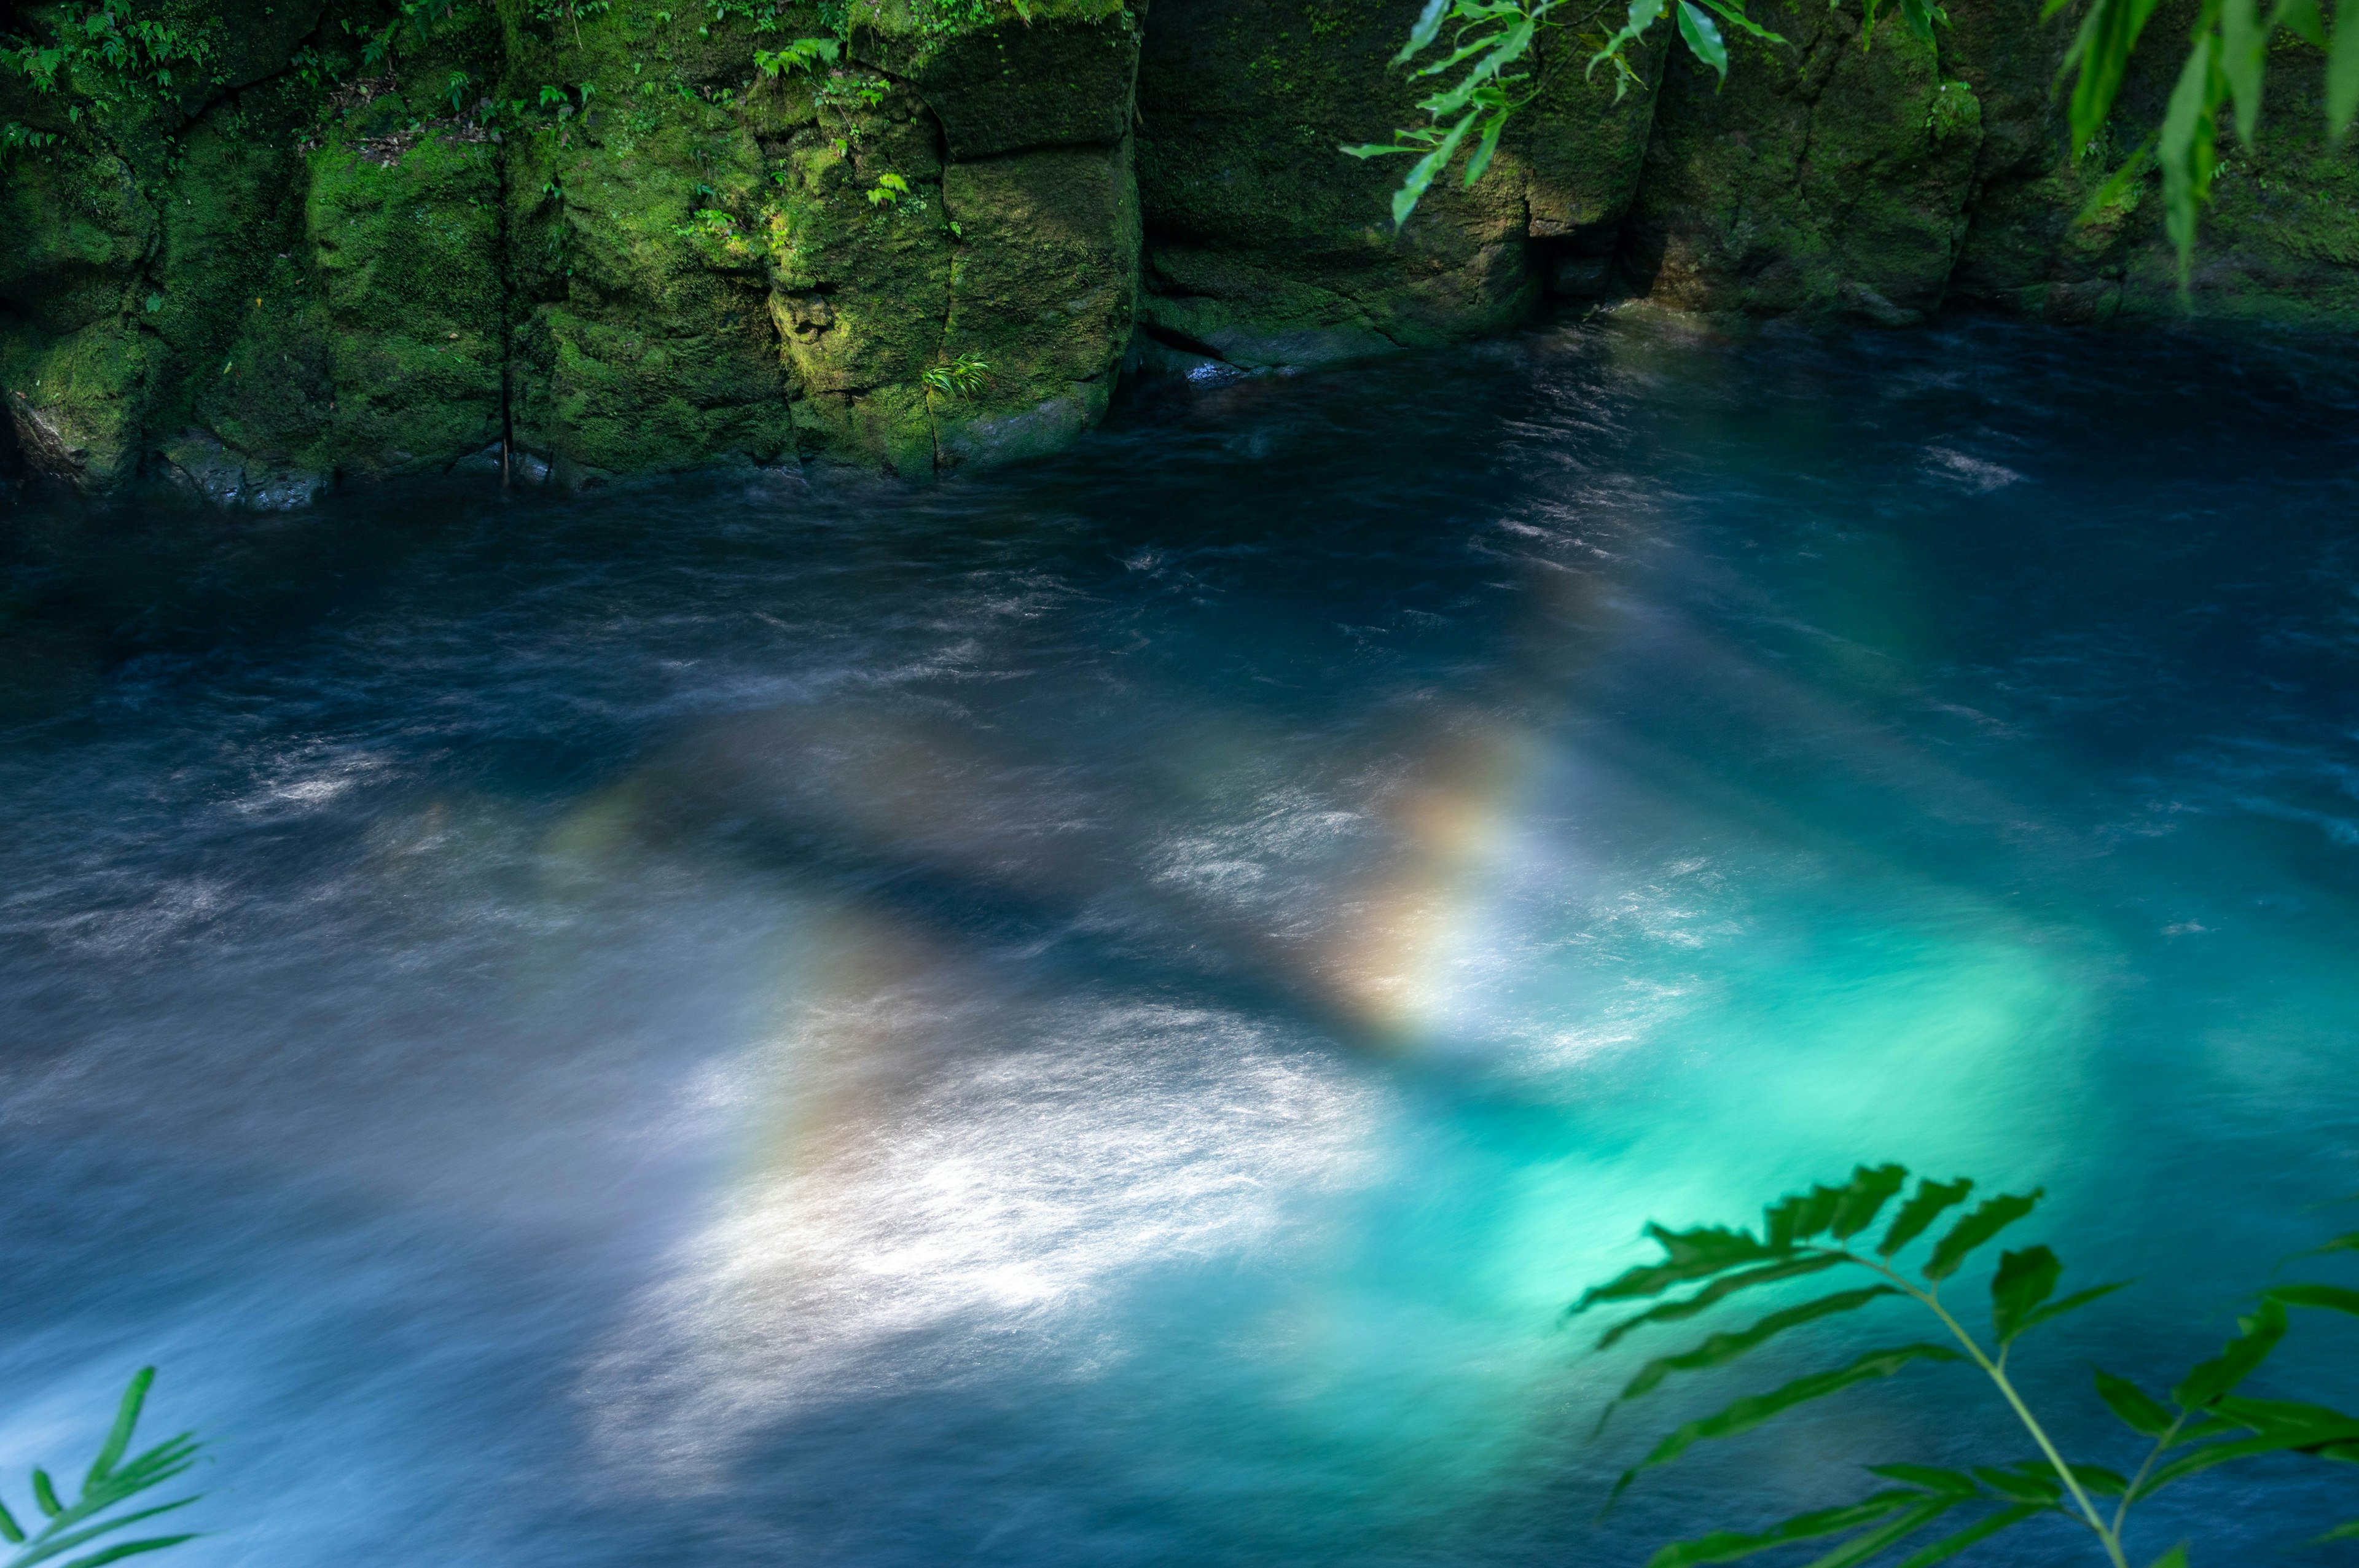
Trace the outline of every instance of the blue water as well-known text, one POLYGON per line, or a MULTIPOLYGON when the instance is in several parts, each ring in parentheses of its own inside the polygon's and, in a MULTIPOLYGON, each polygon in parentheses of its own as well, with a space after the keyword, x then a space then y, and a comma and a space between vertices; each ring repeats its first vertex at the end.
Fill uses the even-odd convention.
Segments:
MULTIPOLYGON (((1636 1258, 1642 1220, 1741 1219, 1777 1190, 1878 1158, 2051 1193, 2037 1222, 2082 1284, 2129 1273, 2144 1282, 2026 1346, 2024 1379, 2087 1460, 2122 1462, 2085 1379, 2092 1359, 2161 1386, 2213 1346, 2277 1257, 2358 1221, 2359 743, 2359 372, 2322 351, 1995 327, 1733 344, 1632 316, 1435 359, 1146 393, 1066 458, 922 492, 827 474, 704 476, 568 498, 429 487, 357 495, 282 520, 19 504, 0 542, 0 1470, 14 1507, 30 1461, 77 1465, 131 1368, 161 1366, 154 1422, 211 1439, 189 1568, 661 1564, 1638 1564, 1659 1541, 1857 1493, 1857 1461, 2019 1457, 2026 1446, 1965 1375, 1920 1372, 1661 1470, 1595 1524, 1611 1476, 1674 1421, 1916 1325, 1843 1324, 1591 1428, 1633 1360, 1556 1323, 1574 1292, 1636 1258)), ((2359 1512, 2359 1473, 2288 1460, 2188 1484, 2133 1533, 2142 1561, 2185 1535, 2201 1563, 2254 1563, 2359 1512)), ((2307 1321, 2256 1391, 2359 1401, 2359 1324, 2307 1321)), ((2008 1538, 1966 1563, 2093 1563, 2062 1525, 2008 1538)))

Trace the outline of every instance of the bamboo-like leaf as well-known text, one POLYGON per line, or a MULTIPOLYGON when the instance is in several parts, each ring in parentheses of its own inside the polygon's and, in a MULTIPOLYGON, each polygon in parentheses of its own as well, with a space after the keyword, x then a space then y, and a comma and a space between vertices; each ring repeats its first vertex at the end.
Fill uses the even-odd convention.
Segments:
POLYGON ((1593 75, 1597 66, 1609 59, 1619 59, 1621 49, 1627 44, 1637 41, 1663 14, 1666 0, 1630 0, 1625 27, 1605 43, 1591 59, 1584 75, 1593 75))
POLYGON ((2319 0, 2278 0, 2274 15, 2276 24, 2286 27, 2316 48, 2325 49, 2327 42, 2319 0))
POLYGON ((1920 1178, 1917 1190, 1897 1213, 1876 1250, 1881 1257, 1891 1258, 1926 1231, 1943 1211, 1963 1202, 1974 1185, 1971 1179, 1963 1178, 1946 1184, 1920 1178))
POLYGON ((2049 1322, 2093 1303, 2125 1287, 2133 1281, 2114 1281, 2082 1291, 2040 1307, 2027 1316, 2017 1329, 2017 1337, 2049 1322))
POLYGON ((194 1533, 158 1538, 151 1538, 120 1544, 63 1564, 60 1568, 101 1568, 104 1565, 136 1554, 168 1548, 197 1538, 194 1533))
POLYGON ((1780 35, 1756 22, 1740 8, 1723 0, 1701 0, 1702 5, 1739 29, 1769 43, 1786 45, 1788 41, 1780 35))
POLYGON ((2189 1568, 2188 1543, 2181 1541, 2156 1560, 2149 1568, 2189 1568))
POLYGON ((2296 1284, 2273 1288, 2264 1292, 2265 1299, 2275 1301, 2289 1307, 2311 1308, 2336 1311, 2359 1316, 2359 1290, 2320 1284, 2296 1284))
POLYGON ((199 1498, 190 1497, 91 1525, 83 1529, 56 1535, 47 1533, 37 1539, 27 1551, 11 1560, 8 1568, 27 1568, 138 1522, 193 1504, 199 1498))
POLYGON ((2211 176, 2216 162, 2216 109, 2225 91, 2215 34, 2204 33, 2195 40, 2169 101, 2158 136, 2157 160, 2164 176, 2166 228, 2179 253, 2183 284, 2191 260, 2200 207, 2208 199, 2211 176))
POLYGON ((2321 1405, 2297 1401, 2261 1400, 2231 1395, 2222 1397, 2211 1407, 2218 1415, 2257 1433, 2299 1430, 2315 1434, 2321 1443, 2359 1438, 2359 1418, 2321 1405))
POLYGON ((2041 1188, 2026 1195, 2005 1195, 1988 1199, 1958 1221, 1940 1240, 1921 1271, 1928 1280, 1938 1281, 1951 1276, 1972 1252, 1995 1237, 2001 1230, 2029 1214, 2045 1193, 2041 1188))
POLYGON ((2062 1264, 2045 1245, 2004 1253, 1990 1284, 1994 1327, 2000 1346, 2009 1344, 2019 1335, 2031 1313, 2051 1295, 2061 1276, 2062 1264))
POLYGON ((2046 1506, 2058 1502, 2063 1495, 2062 1481, 2050 1471, 2045 1474, 1996 1467, 1977 1465, 1973 1469, 1973 1476, 1992 1491, 2008 1501, 2046 1506))
POLYGON ((2338 1251, 2347 1251, 2359 1252, 2359 1231, 2332 1238, 2326 1242, 2293 1255, 2293 1259, 2321 1255, 2338 1251))
POLYGON ((1878 1520, 1921 1501, 1920 1492, 1894 1490, 1876 1494, 1861 1502, 1799 1514, 1759 1532, 1718 1531, 1693 1541, 1666 1544, 1649 1559, 1646 1568, 1696 1568, 1700 1565, 1736 1561, 1781 1546, 1841 1533, 1878 1520))
POLYGON ((1428 0, 1411 31, 1408 40, 1395 58, 1394 64, 1405 64, 1429 46, 1437 36, 1453 0, 1428 0))
POLYGON ((2265 1360, 2286 1334, 2288 1323, 2284 1305, 2265 1297, 2253 1317, 2240 1321, 2240 1335, 2224 1346, 2220 1356, 2197 1367, 2170 1392, 2172 1400, 2184 1410, 2200 1410, 2230 1392, 2265 1360))
POLYGON ((2308 1544, 2320 1545, 2344 1540, 2359 1539, 2359 1519, 2337 1527, 2314 1539, 2308 1544))
POLYGON ((0 1538, 13 1544, 22 1544, 26 1539, 24 1530, 4 1504, 0 1504, 0 1538))
POLYGON ((2063 63, 2064 71, 2078 70, 2069 112, 2074 154, 2084 153, 2103 130, 2125 75, 2128 61, 2141 33, 2155 10, 2158 0, 2096 0, 2063 63))
POLYGON ((1710 15, 1688 0, 1678 0, 1677 21, 1680 37, 1696 58, 1713 69, 1724 85, 1728 68, 1726 45, 1718 27, 1710 15))
POLYGON ((1915 1507, 1812 1561, 1805 1568, 1856 1568, 1927 1526, 1967 1499, 1942 1494, 1926 1499, 1915 1507))
POLYGON ((1845 1367, 1798 1379, 1768 1393, 1741 1399, 1713 1415, 1684 1424, 1662 1439, 1649 1454, 1617 1480, 1612 1497, 1618 1497, 1642 1470, 1672 1461, 1698 1442, 1737 1435, 1751 1431, 1784 1411, 1865 1382, 1886 1378, 1919 1361, 1951 1363, 1965 1359, 1959 1353, 1937 1345, 1916 1344, 1867 1351, 1845 1367))
POLYGON ((1403 226, 1437 173, 1455 152, 1477 115, 1471 110, 1451 129, 1442 141, 1415 165, 1393 198, 1392 208, 1397 228, 1403 226))
POLYGON ((1690 1318, 1742 1291, 1812 1274, 1838 1266, 1843 1260, 1833 1254, 1816 1254, 1721 1277, 1692 1296, 1658 1305, 1612 1326, 1598 1341, 1597 1349, 1607 1349, 1634 1329, 1651 1323, 1672 1323, 1690 1318))
POLYGON ((1927 1547, 1901 1562, 1897 1568, 1931 1568, 2016 1525, 2047 1511, 2042 1506, 2017 1505, 1977 1522, 1966 1530, 1927 1547))
POLYGON ((1865 1466, 1869 1473, 1931 1491, 1970 1497, 1978 1494, 1977 1483, 1970 1476, 1954 1469, 1903 1463, 1865 1466))
MULTIPOLYGON (((2334 1444, 2310 1429, 2288 1428, 2256 1434, 2253 1437, 2193 1448, 2151 1472, 2136 1492, 2138 1498, 2147 1498, 2177 1481, 2223 1464, 2268 1454, 2291 1451, 2319 1451, 2334 1444)), ((2359 1442, 2359 1431, 2350 1434, 2350 1441, 2359 1442)))
POLYGON ((2124 1423, 2140 1435, 2158 1438, 2170 1429, 2174 1420, 2169 1411, 2129 1380, 2100 1371, 2094 1373, 2097 1390, 2101 1398, 2124 1423))
POLYGON ((2250 148, 2262 103, 2267 41, 2276 19, 2274 16, 2265 21, 2260 13, 2260 0, 2220 0, 2221 64, 2233 97, 2236 129, 2242 142, 2250 148))
POLYGON ((146 1398, 156 1376, 153 1366, 140 1368, 132 1379, 119 1402, 115 1419, 82 1484, 84 1491, 113 1471, 127 1451, 146 1398))
POLYGON ((1765 1246, 1748 1232, 1716 1227, 1700 1227, 1677 1233, 1650 1222, 1645 1234, 1662 1248, 1667 1257, 1661 1263, 1634 1267, 1606 1284, 1590 1289, 1569 1310, 1575 1316, 1597 1303, 1650 1298, 1676 1285, 1705 1279, 1745 1265, 1783 1260, 1788 1254, 1765 1246))
MULTIPOLYGON (((2330 51, 2326 80, 2327 115, 2331 131, 2338 137, 2347 132, 2359 110, 2359 0, 2337 0, 2334 27, 2330 51)), ((2340 1239, 2347 1245, 2359 1238, 2347 1237, 2340 1239)))
POLYGON ((44 1469, 36 1466, 31 1475, 31 1485, 37 1504, 44 1515, 53 1519, 62 1515, 65 1509, 55 1490, 52 1480, 44 1469))
POLYGON ((1658 1358, 1645 1365, 1618 1395, 1617 1401, 1627 1401, 1652 1390, 1675 1371, 1701 1370, 1729 1364, 1785 1330, 1863 1306, 1877 1299, 1900 1293, 1893 1287, 1880 1285, 1823 1297, 1768 1314, 1744 1330, 1713 1334, 1688 1351, 1658 1358))
POLYGON ((1495 111, 1485 123, 1475 151, 1470 157, 1463 178, 1464 188, 1471 189, 1487 168, 1492 160, 1508 117, 1508 111, 1504 107, 1495 111))

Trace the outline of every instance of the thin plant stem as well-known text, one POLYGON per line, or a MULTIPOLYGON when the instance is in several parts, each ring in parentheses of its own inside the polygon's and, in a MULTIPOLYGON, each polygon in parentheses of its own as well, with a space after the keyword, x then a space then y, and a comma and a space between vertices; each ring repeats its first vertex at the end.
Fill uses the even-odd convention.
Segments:
POLYGON ((1934 1313, 1980 1368, 1995 1384, 2056 1472, 2086 1521, 2102 1541, 2114 1568, 2129 1568, 2115 1527, 2108 1526, 2044 1429, 2009 1379, 2000 1361, 1994 1361, 1931 1292, 1919 1289, 1889 1266, 1863 1259, 1846 1249, 1841 1255, 1873 1270, 1934 1313))

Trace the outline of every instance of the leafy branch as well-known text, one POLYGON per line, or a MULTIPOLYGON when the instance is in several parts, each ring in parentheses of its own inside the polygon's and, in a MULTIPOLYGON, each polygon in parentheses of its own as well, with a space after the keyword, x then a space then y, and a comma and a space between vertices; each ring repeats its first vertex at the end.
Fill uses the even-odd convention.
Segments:
MULTIPOLYGON (((125 1461, 144 1401, 156 1373, 148 1367, 135 1375, 122 1398, 113 1425, 71 1503, 60 1497, 55 1482, 44 1469, 36 1466, 30 1477, 35 1504, 47 1522, 29 1535, 5 1506, 0 1503, 0 1539, 21 1549, 7 1559, 5 1568, 29 1568, 136 1523, 183 1508, 199 1499, 194 1496, 105 1518, 116 1506, 181 1475, 194 1465, 201 1444, 189 1433, 179 1434, 125 1461)), ((184 1533, 120 1541, 67 1562, 59 1568, 97 1568, 130 1556, 168 1548, 195 1538, 184 1533)))
MULTIPOLYGON (((1607 1414, 1680 1374, 1725 1367, 1791 1328, 1900 1299, 1930 1314, 1941 1331, 1931 1339, 1866 1350, 1846 1363, 1741 1399, 1665 1436, 1616 1482, 1607 1506, 1648 1469, 1675 1460, 1699 1443, 1749 1433, 1783 1412, 1924 1364, 1969 1364, 1983 1375, 2031 1441, 2037 1456, 1963 1470, 1909 1463, 1867 1465, 1867 1472, 1890 1485, 1851 1504, 1799 1514, 1759 1532, 1722 1531, 1662 1547, 1647 1568, 1682 1568, 1735 1561, 1795 1542, 1846 1536, 1810 1568, 1856 1568, 1885 1556, 1961 1509, 1982 1516, 1962 1530, 1918 1548, 1898 1568, 1930 1568, 1974 1544, 2045 1514, 2060 1515, 2090 1530, 2114 1568, 2129 1568, 2122 1536, 2132 1508, 2176 1482, 2223 1464, 2285 1452, 2359 1463, 2359 1419, 2320 1404, 2245 1398, 2235 1392, 2287 1336, 2289 1310, 2318 1309, 2359 1315, 2359 1291, 2309 1282, 2266 1289, 2221 1354, 2189 1371, 2161 1401, 2127 1379, 2096 1371, 2096 1395, 2147 1447, 2133 1474, 2068 1460, 2008 1369, 2012 1348, 2026 1334, 2124 1288, 2112 1282, 2056 1298, 2064 1266, 2046 1245, 2002 1253, 1991 1280, 1988 1338, 1968 1328, 1940 1293, 1969 1258, 2033 1211, 2043 1194, 2000 1195, 1964 1210, 1973 1182, 1919 1180, 1871 1250, 1857 1240, 1902 1194, 1909 1173, 1889 1164, 1857 1168, 1847 1184, 1788 1195, 1766 1209, 1762 1230, 1647 1227, 1664 1255, 1582 1295, 1569 1317, 1611 1303, 1656 1303, 1605 1330, 1597 1347, 1608 1348, 1637 1329, 1693 1319, 1739 1294, 1819 1274, 1855 1270, 1876 1282, 1815 1297, 1647 1363, 1623 1388, 1607 1414), (1900 1261, 1951 1210, 1961 1211, 1912 1269, 1900 1261)), ((2317 1250, 2359 1251, 2359 1233, 2317 1250)), ((2185 1568, 2183 1545, 2154 1568, 2185 1568)), ((2357 1521, 2329 1538, 2359 1536, 2357 1521)))
MULTIPOLYGON (((1448 168, 1470 137, 1474 141, 1463 170, 1463 187, 1472 189, 1492 164, 1501 136, 1515 114, 1533 103, 1546 84, 1549 70, 1539 61, 1539 45, 1546 34, 1567 26, 1575 0, 1429 0, 1395 62, 1419 79, 1456 78, 1418 103, 1429 124, 1395 130, 1391 141, 1343 147, 1344 154, 1364 159, 1405 153, 1418 157, 1391 202, 1396 227, 1405 223, 1436 177, 1448 168), (1414 62, 1439 45, 1440 56, 1420 66, 1414 62)), ((1747 18, 1741 0, 1668 0, 1676 9, 1678 32, 1689 49, 1725 79, 1728 61, 1721 21, 1771 42, 1786 41, 1747 18)), ((1616 74, 1616 102, 1640 79, 1626 53, 1666 12, 1666 0, 1630 0, 1625 26, 1591 56, 1588 72, 1610 63, 1616 74)))

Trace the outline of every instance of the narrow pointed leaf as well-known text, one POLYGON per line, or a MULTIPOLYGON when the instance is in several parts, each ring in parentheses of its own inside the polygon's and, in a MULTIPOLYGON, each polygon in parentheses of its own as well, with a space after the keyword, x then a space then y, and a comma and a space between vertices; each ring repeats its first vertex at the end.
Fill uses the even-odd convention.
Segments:
POLYGON ((1974 1476, 1995 1494, 2012 1502, 2046 1506, 2059 1501, 2064 1494, 2061 1480, 2050 1471, 2044 1474, 1979 1465, 1973 1468, 1974 1476))
POLYGON ((2017 1338, 2033 1329, 2104 1297, 2124 1287, 2133 1281, 2114 1281, 2080 1292, 2040 1307, 2025 1317, 2016 1331, 2017 1338))
POLYGON ((1970 1179, 1962 1178, 1947 1184, 1921 1178, 1915 1193, 1898 1211, 1877 1249, 1878 1255, 1890 1259, 1928 1229, 1942 1212, 1964 1201, 1974 1184, 1970 1179))
POLYGON ((2158 0, 2096 0, 2066 60, 2066 70, 2078 67, 2069 114, 2074 154, 2083 154, 2102 131, 2125 76, 2128 60, 2158 0))
POLYGON ((13 1544, 22 1544, 26 1539, 25 1531, 4 1505, 0 1503, 0 1538, 13 1544))
POLYGON ((1872 1474, 1936 1492, 1953 1493, 1962 1497, 1975 1495, 1978 1489, 1974 1480, 1962 1472, 1947 1468, 1909 1464, 1892 1464, 1864 1467, 1872 1474))
POLYGON ((2127 1379, 2099 1371, 2094 1374, 2099 1396, 2121 1421, 2140 1435, 2158 1438, 2171 1428, 2173 1418, 2165 1408, 2127 1379))
POLYGON ((2318 1545, 2345 1540, 2359 1539, 2359 1521, 2353 1521, 2337 1527, 2314 1539, 2310 1544, 2318 1545))
POLYGON ((1465 188, 1472 189, 1489 167, 1508 118, 1507 111, 1501 110, 1494 113, 1485 123, 1475 151, 1470 157, 1463 178, 1465 188))
POLYGON ((2233 96, 2235 124, 2240 139, 2250 148, 2261 107, 2268 34, 2271 29, 2260 16, 2260 0, 2220 0, 2221 65, 2233 96))
POLYGON ((1923 1529, 1965 1499, 1952 1496, 1940 1496, 1929 1499, 1809 1563, 1806 1568, 1855 1568, 1886 1552, 1908 1536, 1923 1529))
POLYGON ((96 1568, 137 1554, 168 1548, 197 1538, 194 1533, 147 1539, 120 1544, 67 1563, 60 1568, 96 1568))
POLYGON ((1603 1351, 1632 1331, 1645 1325, 1683 1321, 1743 1291, 1811 1274, 1837 1266, 1843 1260, 1833 1254, 1807 1256, 1719 1278, 1692 1296, 1662 1303, 1614 1325, 1599 1340, 1596 1347, 1603 1351))
MULTIPOLYGON (((2334 27, 2331 44, 2326 81, 2327 114, 2331 131, 2338 137, 2347 132, 2359 110, 2359 0, 2337 0, 2334 27)), ((2343 1238, 2342 1242, 2350 1243, 2354 1238, 2343 1238)))
POLYGON ((2288 1324, 2283 1305, 2266 1297, 2253 1317, 2243 1321, 2243 1332, 2224 1346, 2220 1356, 2195 1368, 2171 1392, 2171 1399, 2183 1409, 2199 1411, 2232 1390, 2267 1358, 2285 1335, 2288 1324))
POLYGON ((1984 1519, 1966 1530, 1927 1547, 1900 1563, 1897 1568, 1932 1568, 2012 1527, 2046 1511, 2041 1506, 2019 1505, 1984 1519))
POLYGON ((153 1366, 140 1368, 132 1379, 121 1399, 113 1425, 83 1483, 83 1490, 108 1475, 127 1451, 146 1398, 156 1376, 153 1366))
POLYGON ((2265 1292, 2265 1298, 2289 1307, 2324 1309, 2359 1315, 2359 1290, 2320 1284, 2298 1284, 2273 1288, 2265 1292))
POLYGON ((1768 1314, 1741 1331, 1714 1334, 1686 1352, 1656 1359, 1645 1365, 1618 1395, 1618 1400, 1627 1401, 1652 1390, 1675 1371, 1701 1370, 1729 1364, 1787 1329, 1862 1307, 1877 1299, 1900 1293, 1892 1287, 1880 1285, 1823 1297, 1768 1314))
POLYGON ((1680 37, 1696 58, 1713 69, 1724 84, 1728 68, 1726 46, 1719 28, 1711 16, 1688 0, 1678 0, 1677 20, 1680 37))
POLYGON ((1922 1270, 1926 1279, 1937 1281, 1951 1276, 1970 1254, 2016 1221, 2028 1215, 2045 1193, 2041 1188, 2026 1195, 2006 1195, 1989 1199, 1960 1219, 1940 1240, 1922 1270))
POLYGON ((1428 0, 1411 31, 1408 41, 1395 58, 1394 64, 1404 64, 1430 45, 1439 32, 1453 0, 1428 0))
POLYGON ((2293 1255, 2296 1259, 2341 1251, 2359 1252, 2359 1232, 2355 1232, 2332 1238, 2318 1246, 2293 1255))
POLYGON ((2223 1464, 2268 1454, 2325 1446, 2306 1442, 2299 1431, 2285 1431, 2194 1448, 2153 1471, 2139 1487, 2136 1496, 2140 1498, 2150 1497, 2170 1484, 2223 1464))
POLYGON ((1597 1303, 1641 1299, 1656 1296, 1673 1286, 1708 1278, 1744 1265, 1785 1260, 1787 1253, 1766 1246, 1748 1232, 1714 1227, 1674 1232, 1650 1223, 1645 1233, 1667 1253, 1663 1262, 1632 1268, 1606 1284, 1588 1290, 1570 1309, 1575 1316, 1597 1303))
POLYGON ((2156 1560, 2149 1568, 2189 1568, 2188 1545, 2182 1541, 2156 1560))
POLYGON ((10 1561, 7 1568, 27 1568, 138 1522, 190 1505, 199 1500, 198 1497, 190 1497, 95 1524, 64 1534, 37 1538, 29 1548, 10 1561))
POLYGON ((1440 145, 1413 166, 1401 189, 1394 194, 1392 205, 1397 228, 1404 224, 1435 176, 1455 152, 1476 116, 1471 110, 1451 129, 1440 145))
POLYGON ((2022 1250, 2004 1253, 1991 1282, 1994 1328, 2000 1345, 2011 1343, 2022 1330, 2029 1314, 2051 1295, 2061 1276, 2062 1264, 2047 1246, 2038 1246, 2022 1250))
POLYGON ((1749 34, 1769 43, 1786 45, 1788 40, 1749 17, 1743 10, 1722 0, 1701 0, 1703 4, 1723 20, 1749 34))
POLYGON ((1799 1514, 1759 1532, 1720 1531, 1693 1541, 1670 1543, 1658 1550, 1648 1561, 1647 1568, 1695 1568, 1699 1565, 1737 1561, 1777 1547, 1848 1531, 1876 1521, 1921 1501, 1921 1493, 1896 1490, 1877 1494, 1856 1503, 1799 1514))
POLYGON ((1794 1380, 1768 1393, 1741 1399, 1713 1415, 1684 1424, 1662 1439, 1645 1459, 1624 1474, 1613 1490, 1617 1497, 1641 1471, 1674 1460, 1699 1441, 1728 1437, 1754 1430, 1784 1411, 1865 1382, 1886 1378, 1919 1361, 1947 1363, 1962 1361, 1961 1354, 1938 1345, 1918 1344, 1867 1351, 1847 1366, 1794 1380))
POLYGON ((2278 0, 2275 14, 2276 21, 2314 47, 2323 49, 2327 42, 2319 0, 2278 0))
POLYGON ((37 1504, 44 1515, 51 1519, 59 1518, 64 1511, 64 1506, 58 1498, 51 1479, 45 1470, 37 1467, 32 1471, 31 1485, 37 1504))

